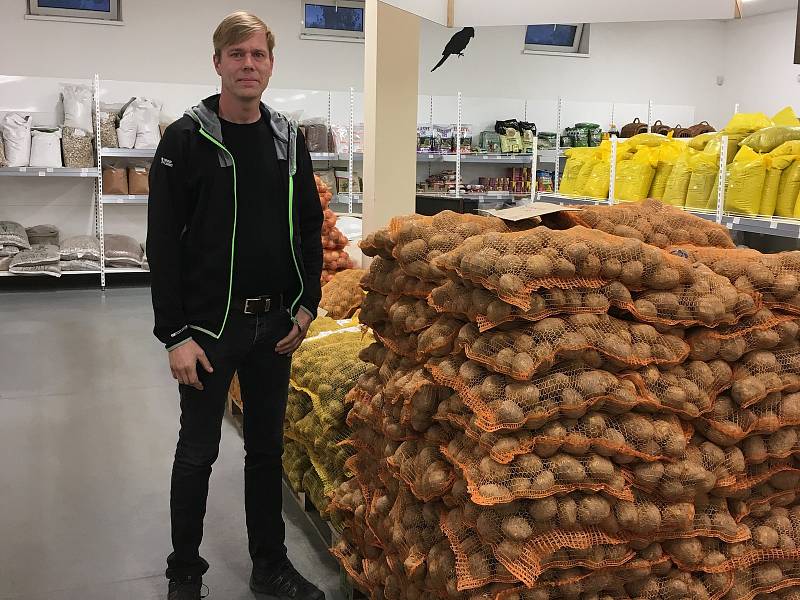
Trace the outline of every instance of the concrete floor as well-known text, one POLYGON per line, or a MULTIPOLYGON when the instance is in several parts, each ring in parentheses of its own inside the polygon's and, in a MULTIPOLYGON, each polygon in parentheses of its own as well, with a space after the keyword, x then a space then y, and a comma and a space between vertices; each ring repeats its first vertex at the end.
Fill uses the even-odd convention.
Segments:
MULTIPOLYGON (((44 291, 0 294, 0 600, 117 600, 166 598, 165 558, 170 549, 168 498, 170 472, 178 425, 178 398, 162 346, 153 338, 149 288, 108 289, 104 297, 99 290, 44 291)), ((205 578, 213 598, 233 600, 257 598, 247 587, 250 569, 243 509, 243 444, 234 426, 226 420, 220 454, 212 476, 202 553, 212 566, 205 578)), ((340 600, 336 562, 290 501, 285 501, 288 552, 298 570, 325 590, 328 599, 340 600)))

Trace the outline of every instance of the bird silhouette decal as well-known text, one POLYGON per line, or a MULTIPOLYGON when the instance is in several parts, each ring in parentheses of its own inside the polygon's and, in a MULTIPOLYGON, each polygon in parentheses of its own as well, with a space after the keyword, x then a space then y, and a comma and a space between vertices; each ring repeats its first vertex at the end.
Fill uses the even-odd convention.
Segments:
POLYGON ((431 71, 432 72, 439 68, 452 55, 464 56, 463 52, 466 48, 470 41, 475 35, 475 31, 473 27, 466 27, 453 35, 447 44, 442 54, 444 56, 431 71))

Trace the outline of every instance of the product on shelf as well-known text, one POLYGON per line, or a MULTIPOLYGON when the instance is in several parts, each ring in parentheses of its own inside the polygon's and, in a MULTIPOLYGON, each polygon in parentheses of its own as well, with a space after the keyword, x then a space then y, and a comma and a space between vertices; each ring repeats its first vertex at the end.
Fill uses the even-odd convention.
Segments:
POLYGON ((102 148, 118 148, 119 146, 116 129, 117 117, 117 113, 106 110, 99 113, 100 129, 100 139, 102 148))
POLYGON ((0 247, 6 250, 13 248, 20 250, 27 250, 31 249, 25 228, 19 223, 11 221, 0 221, 0 247))
POLYGON ((129 167, 127 170, 128 193, 132 195, 149 195, 149 167, 129 167))
POLYGON ((120 112, 119 126, 116 132, 118 145, 122 148, 153 149, 157 147, 160 137, 160 122, 161 104, 155 100, 137 97, 132 99, 124 105, 120 112))
POLYGON ((37 245, 29 250, 24 250, 16 254, 12 259, 9 266, 9 271, 16 275, 41 275, 60 276, 61 272, 59 264, 59 249, 57 245, 37 245))
POLYGON ((63 166, 62 158, 61 137, 61 133, 60 129, 34 129, 32 133, 30 156, 29 165, 33 167, 42 167, 59 168, 63 166))
POLYGON ((780 290, 751 285, 766 282, 761 260, 733 248, 724 228, 689 215, 674 220, 681 211, 649 202, 642 205, 664 221, 635 217, 636 203, 585 213, 594 217, 625 216, 618 237, 576 228, 561 232, 542 227, 516 232, 497 220, 444 212, 434 217, 403 217, 361 242, 364 253, 376 257, 363 283, 367 292, 360 316, 378 340, 360 354, 369 367, 348 395, 352 477, 330 494, 330 511, 344 522, 342 537, 332 550, 355 583, 373 598, 470 600, 590 598, 753 599, 759 594, 789 599, 781 590, 800 588, 800 503, 800 445, 797 441, 800 351, 798 319, 776 307, 759 311, 761 294, 798 295, 787 255, 780 290), (663 249, 641 242, 655 222, 673 229, 690 229, 728 247, 663 249), (648 310, 605 314, 623 292, 632 299, 648 293, 655 302, 695 308, 699 321, 681 309, 650 326, 648 310), (517 313, 497 307, 500 299, 528 308, 536 296, 549 303, 549 311, 517 313), (426 303, 421 278, 438 284, 426 303), (730 269, 739 263, 751 286, 730 269))
POLYGON ((308 151, 312 153, 327 153, 336 152, 331 132, 324 118, 312 118, 301 121, 299 125, 304 134, 308 151))
POLYGON ((0 168, 8 167, 8 161, 6 158, 3 139, 2 126, 0 126, 0 168))
POLYGON ((347 269, 337 273, 332 279, 323 286, 320 307, 326 311, 328 316, 334 319, 343 319, 350 318, 361 305, 364 294, 359 284, 367 271, 360 269, 347 269))
POLYGON ((141 267, 143 260, 143 253, 141 245, 133 238, 129 236, 120 234, 104 234, 105 260, 105 266, 110 267, 141 267))
POLYGON ((81 129, 77 129, 65 126, 62 130, 62 145, 64 162, 64 166, 68 168, 89 168, 95 165, 95 157, 93 140, 90 134, 81 129))
POLYGON ((63 102, 64 114, 64 126, 85 131, 91 135, 94 131, 93 121, 94 99, 91 86, 85 85, 63 84, 61 88, 61 94, 63 102))
POLYGON ((31 145, 31 116, 17 113, 8 113, 0 121, 0 131, 3 137, 4 150, 7 163, 9 167, 23 167, 29 165, 31 145))
POLYGON ((632 122, 625 125, 621 128, 620 133, 620 137, 625 138, 631 138, 638 134, 647 133, 648 127, 646 123, 642 123, 640 119, 637 116, 632 122))
POLYGON ((59 230, 56 226, 49 224, 44 224, 42 225, 37 225, 32 227, 26 228, 26 234, 31 245, 52 245, 59 246, 59 239, 60 235, 59 230))
POLYGON ((128 170, 123 167, 109 164, 103 166, 102 172, 103 186, 103 191, 104 195, 129 195, 129 189, 128 170))
POLYGON ((95 236, 87 235, 79 235, 70 237, 62 241, 60 247, 60 257, 62 261, 68 261, 87 260, 100 262, 100 246, 99 241, 95 236))

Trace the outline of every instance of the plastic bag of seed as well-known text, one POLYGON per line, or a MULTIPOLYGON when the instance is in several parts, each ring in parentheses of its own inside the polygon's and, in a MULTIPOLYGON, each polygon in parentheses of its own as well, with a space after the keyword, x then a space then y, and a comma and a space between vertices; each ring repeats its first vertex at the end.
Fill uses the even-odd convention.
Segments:
POLYGON ((83 130, 70 127, 64 127, 62 131, 62 143, 64 159, 64 166, 68 168, 88 168, 94 166, 94 155, 92 139, 91 135, 83 130))

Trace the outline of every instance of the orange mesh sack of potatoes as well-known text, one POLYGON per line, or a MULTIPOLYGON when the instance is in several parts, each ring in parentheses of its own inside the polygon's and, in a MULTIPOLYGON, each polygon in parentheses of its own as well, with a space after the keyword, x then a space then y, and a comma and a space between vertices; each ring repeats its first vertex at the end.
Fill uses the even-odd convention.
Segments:
POLYGON ((733 283, 738 290, 753 294, 758 293, 762 296, 764 305, 770 308, 776 308, 796 314, 800 314, 800 251, 793 251, 764 254, 752 249, 721 250, 717 249, 681 246, 672 248, 673 253, 704 264, 733 283))
POLYGON ((376 339, 359 354, 368 365, 345 401, 352 433, 342 443, 354 451, 347 464, 353 476, 332 493, 331 506, 341 506, 346 542, 334 552, 370 598, 474 600, 638 599, 713 600, 765 597, 792 599, 791 590, 800 587, 796 521, 800 513, 800 320, 780 306, 761 304, 771 291, 737 282, 705 261, 666 249, 684 239, 720 247, 691 250, 736 253, 718 227, 670 216, 673 210, 645 202, 616 213, 617 232, 577 224, 561 231, 542 226, 519 230, 499 220, 446 213, 432 217, 403 217, 361 242, 366 254, 376 257, 361 283, 366 291, 359 318, 376 339), (693 230, 688 239, 670 230, 693 230))
POLYGON ((338 272, 322 289, 322 295, 320 303, 320 307, 327 311, 327 316, 336 319, 350 318, 361 305, 364 295, 360 282, 366 272, 360 269, 350 269, 338 272))
POLYGON ((344 250, 348 243, 348 238, 336 227, 337 215, 328 207, 332 198, 332 193, 326 183, 321 180, 319 176, 315 174, 315 179, 324 217, 322 228, 323 270, 321 277, 323 285, 329 282, 338 271, 353 268, 353 264, 347 252, 344 250))
POLYGON ((562 232, 544 227, 516 233, 490 233, 470 238, 458 247, 434 260, 436 266, 472 283, 496 292, 499 298, 524 310, 531 309, 531 293, 541 289, 598 289, 610 283, 621 283, 631 292, 639 292, 628 304, 628 309, 657 323, 714 325, 733 322, 757 310, 760 295, 748 290, 737 290, 729 280, 715 273, 708 267, 631 238, 621 238, 601 231, 577 227, 562 232))
POLYGON ((622 237, 637 239, 657 247, 664 248, 678 244, 689 244, 722 248, 736 248, 725 227, 653 199, 649 199, 642 202, 608 206, 603 205, 582 207, 578 210, 558 213, 558 221, 600 230, 622 237))

